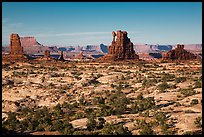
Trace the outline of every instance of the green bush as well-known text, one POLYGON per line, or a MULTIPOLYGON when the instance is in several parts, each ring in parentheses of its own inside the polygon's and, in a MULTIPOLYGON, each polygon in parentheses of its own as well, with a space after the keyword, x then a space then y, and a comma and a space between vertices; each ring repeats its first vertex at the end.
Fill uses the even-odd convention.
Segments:
POLYGON ((116 91, 118 92, 112 94, 109 96, 108 97, 106 101, 106 104, 109 105, 112 110, 113 114, 115 115, 120 114, 118 115, 125 113, 126 107, 127 109, 127 104, 131 103, 130 102, 130 101, 123 92, 119 91, 116 91))
POLYGON ((202 120, 201 122, 202 118, 203 117, 197 117, 194 122, 194 124, 195 124, 197 128, 202 128, 202 120))
POLYGON ((181 89, 181 95, 182 93, 185 97, 194 95, 195 94, 197 93, 192 89, 181 89))
POLYGON ((168 82, 164 81, 156 87, 159 89, 160 93, 161 93, 165 92, 167 88, 171 88, 170 87, 167 83, 168 82))
POLYGON ((97 123, 93 115, 90 115, 88 118, 87 125, 86 125, 88 130, 91 131, 95 130, 97 127, 97 123))
POLYGON ((142 135, 153 135, 156 133, 151 129, 151 125, 148 123, 143 119, 142 120, 136 119, 136 124, 135 125, 137 129, 140 129, 139 134, 142 135))
POLYGON ((127 127, 123 127, 123 125, 121 124, 113 125, 115 124, 106 123, 103 128, 99 134, 100 135, 131 135, 131 133, 128 129, 127 127))
POLYGON ((194 88, 201 88, 202 85, 201 82, 197 80, 194 84, 194 88))
POLYGON ((190 105, 192 106, 198 104, 198 99, 192 99, 190 105))
POLYGON ((186 81, 186 77, 177 77, 175 80, 176 83, 185 82, 186 81))
POLYGON ((156 107, 155 106, 155 102, 154 97, 151 97, 143 98, 142 94, 138 94, 140 95, 138 96, 136 101, 132 104, 131 109, 131 113, 136 113, 141 112, 148 109, 156 107))

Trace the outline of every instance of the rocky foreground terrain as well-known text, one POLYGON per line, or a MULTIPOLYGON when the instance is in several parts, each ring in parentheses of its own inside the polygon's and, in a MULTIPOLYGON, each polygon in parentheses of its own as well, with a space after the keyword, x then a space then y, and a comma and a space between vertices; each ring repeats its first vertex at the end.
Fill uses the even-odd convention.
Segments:
POLYGON ((86 62, 43 62, 27 61, 29 62, 15 63, 2 62, 2 124, 5 134, 13 132, 20 134, 31 134, 35 135, 40 134, 125 134, 140 135, 144 134, 171 135, 201 134, 202 130, 202 65, 201 61, 191 61, 172 63, 163 62, 159 63, 153 62, 132 62, 127 63, 123 62, 108 63, 86 62))

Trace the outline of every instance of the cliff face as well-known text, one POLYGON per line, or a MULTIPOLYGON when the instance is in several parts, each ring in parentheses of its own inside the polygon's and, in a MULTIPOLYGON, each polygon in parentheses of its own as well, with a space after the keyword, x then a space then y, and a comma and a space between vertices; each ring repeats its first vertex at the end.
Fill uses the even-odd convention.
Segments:
POLYGON ((139 59, 139 56, 135 54, 135 52, 133 48, 133 44, 127 36, 127 32, 126 31, 122 31, 121 30, 117 31, 117 35, 114 31, 112 33, 113 38, 112 43, 108 48, 108 54, 103 57, 102 56, 102 60, 115 60, 132 59, 139 59), (117 36, 117 38, 115 37, 117 36), (115 39, 116 38, 116 41, 115 39))

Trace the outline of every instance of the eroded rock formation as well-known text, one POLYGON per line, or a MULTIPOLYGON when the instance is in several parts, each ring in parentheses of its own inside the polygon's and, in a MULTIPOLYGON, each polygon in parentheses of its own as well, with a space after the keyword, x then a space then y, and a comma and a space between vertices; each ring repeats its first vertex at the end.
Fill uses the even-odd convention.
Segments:
POLYGON ((23 47, 21 45, 20 38, 18 34, 11 34, 10 37, 10 47, 11 49, 10 56, 14 58, 22 57, 23 55, 23 47))
POLYGON ((18 34, 13 34, 13 32, 10 36, 10 47, 11 51, 10 49, 10 54, 9 54, 5 56, 3 56, 3 60, 8 61, 23 61, 28 58, 24 55, 23 48, 21 45, 21 43, 20 38, 18 34))
POLYGON ((176 48, 167 52, 163 58, 163 59, 170 60, 189 60, 196 59, 199 57, 195 55, 194 54, 189 52, 184 49, 184 45, 182 45, 178 44, 176 48))
POLYGON ((122 31, 121 30, 117 31, 117 35, 113 30, 112 34, 113 38, 112 43, 108 48, 108 54, 102 57, 102 60, 115 60, 132 59, 139 59, 139 57, 135 52, 133 48, 133 44, 127 36, 127 32, 126 31, 122 31))
POLYGON ((63 51, 61 51, 61 54, 58 60, 61 61, 65 61, 64 57, 63 56, 63 51))

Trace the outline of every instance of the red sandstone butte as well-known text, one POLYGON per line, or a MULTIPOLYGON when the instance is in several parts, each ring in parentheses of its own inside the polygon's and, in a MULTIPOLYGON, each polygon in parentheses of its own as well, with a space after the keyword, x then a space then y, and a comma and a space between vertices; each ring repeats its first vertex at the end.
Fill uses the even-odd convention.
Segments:
POLYGON ((184 45, 182 45, 178 44, 176 48, 167 52, 163 58, 163 59, 170 60, 189 60, 198 59, 199 57, 195 55, 194 54, 189 52, 185 50, 184 49, 184 45))
POLYGON ((112 34, 113 38, 112 43, 108 48, 108 54, 102 57, 101 60, 116 60, 133 59, 139 59, 139 57, 135 52, 133 48, 133 44, 127 36, 127 32, 125 31, 118 30, 117 33, 117 35, 113 30, 112 34), (115 39, 116 37, 116 41, 115 39))

